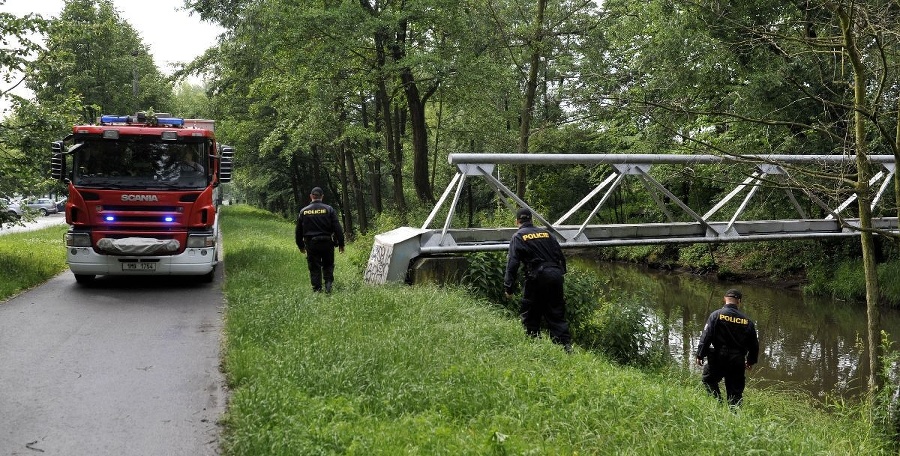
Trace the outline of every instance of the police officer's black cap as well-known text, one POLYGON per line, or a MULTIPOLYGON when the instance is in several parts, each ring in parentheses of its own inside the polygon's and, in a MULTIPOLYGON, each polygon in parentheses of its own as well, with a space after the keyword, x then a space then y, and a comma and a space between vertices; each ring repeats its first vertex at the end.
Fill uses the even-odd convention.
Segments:
POLYGON ((530 210, 526 208, 521 208, 517 211, 516 215, 516 219, 519 221, 531 221, 532 219, 532 214, 530 210))
POLYGON ((323 196, 324 194, 323 189, 319 187, 315 187, 311 190, 311 194, 314 195, 319 196, 323 196))
POLYGON ((729 289, 725 294, 724 296, 738 299, 742 299, 742 294, 740 290, 736 289, 729 289))

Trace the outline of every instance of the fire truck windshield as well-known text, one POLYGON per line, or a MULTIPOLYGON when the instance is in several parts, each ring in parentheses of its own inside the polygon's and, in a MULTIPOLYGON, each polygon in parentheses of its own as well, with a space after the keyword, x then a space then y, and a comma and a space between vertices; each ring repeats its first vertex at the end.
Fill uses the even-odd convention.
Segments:
POLYGON ((137 136, 133 137, 123 137, 117 140, 105 139, 86 139, 80 142, 76 140, 76 145, 73 149, 73 181, 75 185, 99 188, 145 188, 200 189, 207 186, 210 178, 209 155, 210 146, 208 141, 196 142, 162 142, 159 136, 137 136))

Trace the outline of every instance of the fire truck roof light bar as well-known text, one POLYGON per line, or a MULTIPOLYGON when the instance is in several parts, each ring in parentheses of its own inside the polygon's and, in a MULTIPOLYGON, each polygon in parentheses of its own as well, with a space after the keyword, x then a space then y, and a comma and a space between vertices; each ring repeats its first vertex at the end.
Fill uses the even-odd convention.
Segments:
MULTIPOLYGON (((154 117, 132 116, 104 115, 100 117, 100 124, 122 124, 145 123, 150 123, 147 121, 153 121, 154 117)), ((183 126, 185 122, 183 118, 169 117, 156 117, 155 122, 157 125, 178 127, 183 126)))

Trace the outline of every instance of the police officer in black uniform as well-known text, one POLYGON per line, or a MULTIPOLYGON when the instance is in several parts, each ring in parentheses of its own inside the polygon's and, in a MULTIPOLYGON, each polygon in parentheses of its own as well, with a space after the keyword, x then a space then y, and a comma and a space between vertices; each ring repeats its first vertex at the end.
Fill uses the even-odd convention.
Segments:
POLYGON ((321 292, 324 278, 324 287, 326 294, 331 292, 334 279, 334 250, 336 245, 342 254, 345 246, 344 233, 339 221, 335 210, 330 206, 322 202, 323 191, 320 187, 316 187, 311 190, 311 204, 301 209, 296 223, 295 240, 300 251, 306 254, 312 287, 314 292, 321 292))
POLYGON ((526 332, 529 336, 536 337, 540 335, 542 319, 547 321, 552 342, 562 345, 567 352, 571 352, 571 336, 565 314, 566 310, 563 288, 566 269, 566 259, 557 240, 546 230, 535 227, 532 223, 532 214, 530 210, 523 208, 518 210, 515 220, 520 229, 513 235, 510 243, 504 281, 505 294, 508 298, 517 292, 517 278, 520 265, 524 265, 524 283, 520 309, 520 316, 526 332))
POLYGON ((710 394, 721 400, 719 382, 724 378, 728 403, 732 406, 741 406, 745 380, 745 370, 749 370, 758 362, 759 344, 754 323, 738 309, 743 296, 739 290, 731 289, 725 293, 723 307, 711 313, 701 334, 696 354, 697 365, 703 366, 705 357, 708 361, 703 369, 701 378, 710 394))

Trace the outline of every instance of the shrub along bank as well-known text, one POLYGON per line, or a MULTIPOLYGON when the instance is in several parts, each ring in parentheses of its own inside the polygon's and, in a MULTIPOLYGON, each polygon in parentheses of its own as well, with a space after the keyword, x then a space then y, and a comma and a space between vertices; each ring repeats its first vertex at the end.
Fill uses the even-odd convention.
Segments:
MULTIPOLYGON (((663 269, 682 269, 701 274, 713 274, 722 279, 735 280, 758 280, 778 286, 797 287, 806 292, 848 301, 864 302, 866 296, 859 240, 853 237, 836 239, 801 240, 715 244, 659 245, 628 247, 611 247, 598 250, 594 253, 607 261, 624 261, 648 264, 663 269)), ((880 237, 876 237, 880 291, 882 304, 900 308, 900 251, 897 245, 880 237)))
POLYGON ((855 409, 838 409, 826 414, 801 400, 773 392, 748 390, 746 406, 735 413, 706 396, 697 378, 680 373, 651 373, 610 363, 605 357, 580 349, 570 356, 544 339, 533 341, 525 337, 517 320, 501 309, 461 289, 400 285, 370 286, 362 283, 360 265, 364 264, 372 244, 364 240, 348 246, 345 256, 339 255, 334 294, 312 294, 304 259, 293 244, 293 224, 279 217, 244 206, 228 206, 223 214, 227 310, 224 366, 232 394, 225 421, 224 452, 232 455, 359 454, 733 454, 756 453, 803 454, 876 454, 889 452, 887 443, 864 418, 867 414, 855 409))

